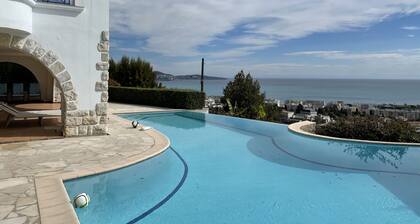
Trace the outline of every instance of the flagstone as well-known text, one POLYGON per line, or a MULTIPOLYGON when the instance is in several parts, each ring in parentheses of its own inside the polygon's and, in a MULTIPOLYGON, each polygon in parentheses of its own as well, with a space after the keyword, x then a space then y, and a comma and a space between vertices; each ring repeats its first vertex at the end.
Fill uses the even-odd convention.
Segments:
POLYGON ((39 218, 37 217, 30 217, 29 220, 29 224, 34 224, 39 223, 39 218))
POLYGON ((10 178, 14 175, 8 170, 0 170, 0 180, 10 178))
POLYGON ((8 216, 10 212, 12 212, 15 207, 14 205, 5 205, 7 206, 2 205, 1 207, 0 205, 0 220, 1 220, 8 216))
POLYGON ((11 195, 19 195, 20 197, 25 196, 24 192, 28 190, 32 185, 33 187, 33 183, 28 183, 30 184, 23 184, 10 187, 6 188, 0 190, 0 192, 5 193, 7 193, 11 195))
POLYGON ((3 189, 20 185, 28 183, 28 179, 24 177, 19 177, 21 178, 12 178, 1 180, 0 181, 0 190, 3 189))
POLYGON ((63 161, 58 161, 56 162, 50 162, 40 163, 37 165, 44 166, 51 168, 62 168, 67 166, 67 164, 63 161))
POLYGON ((14 218, 18 217, 18 214, 14 212, 12 212, 6 217, 9 218, 14 218))
POLYGON ((23 215, 31 217, 35 217, 38 216, 38 209, 37 205, 31 205, 29 206, 28 206, 22 209, 17 211, 17 213, 23 215))
POLYGON ((16 198, 6 194, 0 194, 0 205, 11 205, 15 204, 16 200, 16 198))
POLYGON ((63 174, 70 171, 79 171, 94 168, 95 172, 97 170, 113 168, 118 163, 121 167, 130 158, 137 157, 154 146, 156 140, 152 138, 145 132, 139 132, 138 130, 126 127, 131 127, 131 122, 111 114, 109 115, 111 135, 105 136, 95 136, 79 138, 68 138, 43 141, 38 141, 23 143, 16 143, 0 145, 0 224, 39 224, 40 220, 35 187, 34 179, 43 176, 49 176, 59 174, 63 174))
POLYGON ((22 198, 19 198, 16 203, 16 207, 19 207, 27 205, 35 204, 37 202, 35 198, 31 197, 26 197, 22 198))
POLYGON ((22 217, 13 218, 9 219, 2 220, 1 219, 0 224, 24 224, 27 220, 28 218, 24 216, 22 217))

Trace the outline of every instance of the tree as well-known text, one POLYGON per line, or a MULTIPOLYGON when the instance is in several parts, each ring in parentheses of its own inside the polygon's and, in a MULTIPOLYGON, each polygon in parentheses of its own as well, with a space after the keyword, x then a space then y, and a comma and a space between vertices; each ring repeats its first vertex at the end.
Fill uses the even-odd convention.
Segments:
POLYGON ((264 110, 265 110, 266 115, 265 118, 266 121, 277 122, 281 122, 281 118, 282 108, 278 107, 277 104, 267 103, 266 102, 264 110))
POLYGON ((224 90, 224 96, 222 100, 228 105, 230 104, 231 109, 233 114, 237 116, 254 119, 263 119, 266 115, 264 110, 264 106, 265 94, 260 92, 260 85, 258 81, 253 79, 249 73, 247 75, 242 71, 235 76, 234 80, 228 83, 224 90))
POLYGON ((333 104, 329 104, 331 105, 328 105, 323 108, 319 108, 317 112, 318 112, 318 114, 329 116, 332 118, 343 117, 348 115, 346 111, 343 109, 338 109, 337 105, 333 104))
POLYGON ((300 113, 304 110, 304 106, 301 104, 299 104, 296 109, 295 112, 295 113, 299 114, 300 113))
POLYGON ((135 87, 148 88, 155 88, 161 86, 156 81, 156 77, 154 71, 153 73, 153 68, 150 63, 143 60, 139 58, 130 58, 126 56, 123 56, 120 61, 116 62, 112 59, 110 61, 110 69, 109 67, 110 78, 114 80, 123 86, 135 87))

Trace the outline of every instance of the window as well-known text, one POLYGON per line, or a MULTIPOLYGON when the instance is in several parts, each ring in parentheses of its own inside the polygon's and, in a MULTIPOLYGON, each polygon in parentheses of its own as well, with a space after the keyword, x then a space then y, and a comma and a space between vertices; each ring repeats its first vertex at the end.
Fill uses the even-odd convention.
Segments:
POLYGON ((24 96, 24 84, 22 83, 13 83, 13 96, 24 96))
POLYGON ((0 96, 7 96, 7 83, 0 83, 0 96))
POLYGON ((30 83, 29 86, 29 95, 32 96, 38 96, 40 95, 40 91, 39 84, 37 83, 30 83))

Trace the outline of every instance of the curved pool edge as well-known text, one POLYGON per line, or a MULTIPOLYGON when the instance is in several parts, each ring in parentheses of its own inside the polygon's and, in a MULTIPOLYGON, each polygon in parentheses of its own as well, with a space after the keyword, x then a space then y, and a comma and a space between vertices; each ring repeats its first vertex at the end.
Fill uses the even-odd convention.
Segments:
POLYGON ((413 143, 393 142, 373 141, 369 140, 351 139, 345 138, 341 138, 328 136, 315 134, 304 130, 305 127, 312 126, 312 128, 315 124, 315 122, 306 121, 303 121, 299 122, 288 125, 288 130, 293 133, 306 137, 314 138, 324 140, 330 141, 330 140, 343 142, 360 143, 368 144, 381 145, 403 146, 407 146, 420 147, 420 143, 413 143))
MULTIPOLYGON (((76 179, 110 172, 131 166, 159 155, 167 150, 170 146, 170 141, 168 137, 155 129, 151 129, 143 132, 154 139, 154 145, 146 151, 117 162, 109 164, 106 166, 97 165, 79 170, 54 175, 45 177, 35 177, 35 189, 38 202, 38 208, 40 216, 40 220, 42 224, 53 224, 57 223, 78 224, 80 223, 68 194, 64 185, 64 181, 76 179)), ((121 119, 129 123, 129 121, 118 117, 117 120, 121 119)), ((135 131, 139 131, 136 128, 135 131)))

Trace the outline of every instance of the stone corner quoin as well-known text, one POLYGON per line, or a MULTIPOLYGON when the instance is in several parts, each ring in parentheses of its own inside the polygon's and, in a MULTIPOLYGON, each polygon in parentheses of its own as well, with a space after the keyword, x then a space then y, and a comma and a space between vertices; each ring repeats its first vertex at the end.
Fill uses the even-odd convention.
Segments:
MULTIPOLYGON (((109 96, 108 92, 109 68, 109 31, 102 31, 97 48, 99 55, 98 61, 96 64, 96 70, 101 73, 96 83, 94 91, 100 93, 100 102, 97 103, 95 109, 83 111, 77 110, 69 110, 66 114, 67 117, 64 132, 65 136, 81 136, 104 135, 108 134, 108 100, 109 96)), ((74 108, 67 108, 70 109, 74 108)))
POLYGON ((108 71, 109 67, 109 31, 103 31, 100 35, 100 41, 98 44, 98 63, 95 65, 99 75, 93 91, 99 93, 98 102, 93 110, 79 110, 78 105, 78 96, 75 85, 73 84, 71 74, 67 71, 65 66, 54 51, 43 48, 36 40, 32 39, 31 35, 24 37, 8 33, 0 32, 0 48, 16 50, 29 56, 37 60, 48 69, 58 83, 61 90, 64 103, 62 109, 63 131, 64 136, 68 137, 81 136, 106 135, 108 131, 108 104, 108 85, 109 75, 108 71))

